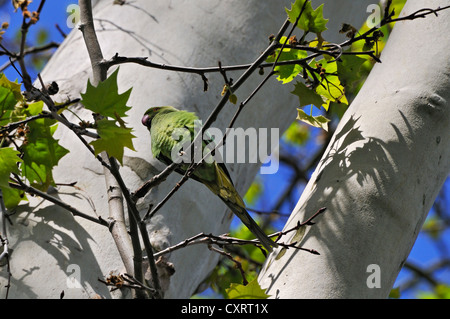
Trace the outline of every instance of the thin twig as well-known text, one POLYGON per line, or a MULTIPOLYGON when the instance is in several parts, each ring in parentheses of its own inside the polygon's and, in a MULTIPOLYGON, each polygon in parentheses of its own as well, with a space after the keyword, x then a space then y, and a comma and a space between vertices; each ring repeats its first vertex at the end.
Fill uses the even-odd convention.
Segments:
POLYGON ((6 132, 10 132, 21 126, 27 123, 38 119, 45 118, 50 118, 53 116, 49 113, 44 111, 40 114, 32 116, 29 117, 23 120, 15 122, 12 122, 4 126, 0 127, 0 133, 6 132))
POLYGON ((7 270, 6 268, 8 278, 6 286, 6 293, 5 298, 7 299, 9 294, 10 284, 12 275, 10 269, 10 265, 9 258, 10 256, 9 243, 6 224, 7 214, 3 196, 2 190, 0 187, 0 221, 2 225, 0 236, 0 247, 3 246, 3 250, 0 254, 0 266, 2 263, 2 259, 6 260, 5 264, 7 265, 7 270))
POLYGON ((140 198, 141 198, 146 195, 151 188, 155 187, 164 181, 165 181, 168 176, 176 169, 177 165, 176 163, 172 163, 172 164, 166 167, 162 172, 157 175, 154 176, 148 181, 141 186, 133 193, 131 195, 132 200, 135 202, 140 198))
MULTIPOLYGON (((279 45, 279 41, 288 27, 289 25, 289 20, 287 19, 269 46, 246 70, 234 84, 229 83, 221 65, 219 63, 219 70, 224 77, 225 81, 229 87, 229 89, 225 91, 222 98, 217 105, 191 143, 185 151, 188 153, 198 139, 202 139, 202 132, 207 130, 217 117, 227 102, 231 94, 237 91, 238 89, 263 62, 276 50, 279 45)), ((150 219, 173 195, 189 178, 201 163, 192 163, 183 176, 179 181, 171 190, 160 203, 159 203, 150 211, 144 216, 144 220, 150 219)), ((256 88, 245 102, 246 103, 251 99, 267 80, 269 77, 268 75, 256 88)), ((293 27, 289 33, 289 37, 293 31, 301 16, 308 1, 306 1, 293 27)), ((272 73, 282 53, 285 44, 283 44, 274 64, 272 66, 272 73)), ((245 105, 242 103, 231 123, 235 120, 245 105)))
POLYGON ((439 7, 436 9, 427 8, 423 8, 407 16, 395 18, 394 19, 390 19, 385 23, 390 23, 405 20, 413 20, 419 18, 425 18, 428 14, 433 14, 437 17, 438 16, 437 12, 443 10, 450 8, 450 5, 448 5, 443 7, 439 7))
POLYGON ((243 285, 247 285, 248 284, 248 280, 246 278, 244 269, 242 267, 242 263, 235 259, 233 257, 231 254, 217 248, 211 245, 208 245, 208 249, 212 251, 216 252, 227 258, 233 262, 240 272, 242 277, 243 283, 243 285))
POLYGON ((115 159, 111 159, 110 163, 111 165, 111 172, 116 179, 121 189, 128 206, 128 209, 132 216, 135 220, 143 241, 144 247, 148 256, 149 264, 153 282, 156 291, 155 298, 162 298, 161 292, 161 288, 158 275, 157 269, 152 246, 149 238, 148 233, 145 222, 140 217, 139 212, 136 207, 135 203, 132 199, 131 195, 122 178, 119 172, 115 159))
MULTIPOLYGON (((115 183, 110 177, 106 180, 113 184, 107 185, 108 189, 114 188, 116 193, 120 187, 121 194, 116 196, 117 207, 121 205, 121 198, 123 194, 129 209, 130 218, 134 218, 140 232, 149 261, 153 284, 156 291, 155 298, 161 298, 162 296, 158 273, 153 255, 153 251, 145 224, 141 219, 134 201, 132 201, 131 196, 121 176, 115 160, 111 157, 109 161, 110 169, 104 169, 105 176, 111 174, 115 177, 115 183)), ((107 67, 101 63, 103 60, 102 50, 98 41, 94 25, 91 0, 79 0, 80 12, 80 26, 90 59, 93 72, 93 84, 96 85, 107 78, 107 67)), ((127 246, 133 247, 130 238, 127 236, 123 240, 131 243, 127 246)), ((119 211, 114 213, 124 214, 123 206, 119 211)), ((109 157, 106 153, 101 156, 105 159, 109 157)), ((133 267, 129 272, 135 271, 133 267)), ((110 211, 115 208, 110 206, 110 211)), ((112 204, 110 199, 109 203, 112 204)))
MULTIPOLYGON (((39 53, 50 49, 59 47, 59 44, 55 42, 51 42, 47 44, 42 46, 36 47, 29 47, 24 50, 24 57, 28 55, 33 54, 39 53)), ((0 67, 0 72, 2 72, 7 68, 12 65, 12 63, 16 61, 20 54, 18 53, 10 53, 12 52, 7 53, 5 52, 11 59, 0 67)))
POLYGON ((293 231, 295 231, 301 227, 305 226, 306 225, 314 225, 313 220, 318 216, 324 212, 325 212, 326 208, 327 207, 322 207, 324 208, 321 208, 317 211, 310 217, 305 221, 300 223, 299 221, 297 224, 297 225, 285 231, 279 231, 269 236, 272 237, 277 237, 277 241, 283 236, 284 236, 293 231))
MULTIPOLYGON (((231 237, 225 234, 219 236, 205 233, 199 233, 176 244, 154 254, 155 259, 156 258, 188 246, 200 244, 212 245, 213 244, 220 247, 238 245, 259 245, 259 240, 255 239, 251 240, 247 240, 231 237)), ((307 225, 314 225, 313 220, 325 211, 327 208, 321 208, 305 221, 301 223, 299 222, 288 230, 276 232, 267 236, 270 238, 277 237, 277 243, 282 247, 287 249, 291 248, 304 250, 317 255, 317 251, 296 246, 299 243, 291 243, 287 244, 280 241, 285 235, 307 225)))
POLYGON ((19 180, 13 182, 9 182, 9 186, 12 188, 22 190, 26 192, 43 198, 71 212, 73 216, 78 216, 104 226, 109 227, 111 224, 100 217, 96 218, 81 212, 77 209, 62 201, 54 197, 31 186, 25 184, 19 180))
MULTIPOLYGON (((189 153, 190 149, 194 146, 197 140, 202 138, 202 132, 208 129, 215 120, 227 102, 231 92, 236 92, 237 90, 250 76, 267 58, 277 48, 277 43, 282 36, 289 24, 289 20, 286 20, 275 39, 263 53, 250 66, 233 85, 230 86, 229 90, 225 91, 221 99, 213 111, 207 119, 199 132, 184 152, 189 153)), ((150 219, 175 193, 189 178, 193 173, 199 163, 192 163, 190 168, 189 168, 178 182, 164 198, 163 200, 144 216, 144 220, 150 219)))

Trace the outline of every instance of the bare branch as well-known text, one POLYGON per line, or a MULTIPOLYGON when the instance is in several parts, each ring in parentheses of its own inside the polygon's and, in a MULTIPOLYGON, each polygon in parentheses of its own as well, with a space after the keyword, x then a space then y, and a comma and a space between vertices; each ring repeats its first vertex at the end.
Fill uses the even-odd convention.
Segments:
POLYGON ((74 216, 78 216, 104 226, 109 227, 111 224, 100 217, 96 218, 81 212, 77 209, 58 199, 31 186, 26 185, 18 179, 13 182, 9 182, 9 186, 12 188, 22 190, 30 194, 36 195, 41 197, 71 212, 74 216))
MULTIPOLYGON (((114 215, 119 214, 122 216, 124 212, 122 200, 122 195, 124 196, 128 206, 128 211, 135 220, 142 237, 147 254, 149 258, 149 263, 154 287, 156 291, 155 298, 161 298, 161 287, 159 281, 156 264, 153 255, 153 249, 151 245, 145 225, 141 219, 134 202, 131 197, 127 188, 121 177, 118 167, 114 158, 110 158, 106 153, 102 153, 102 157, 105 162, 109 159, 110 169, 105 169, 104 172, 106 179, 107 188, 115 193, 109 192, 109 196, 114 196, 109 200, 110 208, 110 212, 114 215), (110 177, 113 175, 114 179, 110 177)), ((103 60, 103 56, 100 45, 98 41, 94 26, 91 1, 89 0, 79 0, 81 22, 80 26, 90 59, 94 78, 93 85, 97 85, 100 82, 106 80, 107 74, 107 67, 101 63, 103 60)), ((128 243, 122 251, 124 252, 128 250, 128 247, 133 247, 129 236, 124 237, 119 243, 124 241, 128 243)), ((134 274, 140 280, 143 274, 134 274)), ((126 270, 131 273, 135 268, 126 270)), ((127 256, 121 256, 126 259, 129 259, 129 255, 127 256)))
POLYGON ((131 195, 132 200, 135 202, 140 198, 144 197, 148 192, 151 188, 155 187, 164 181, 165 181, 168 176, 176 169, 177 165, 176 163, 172 163, 172 164, 166 167, 162 172, 157 175, 154 176, 131 195))

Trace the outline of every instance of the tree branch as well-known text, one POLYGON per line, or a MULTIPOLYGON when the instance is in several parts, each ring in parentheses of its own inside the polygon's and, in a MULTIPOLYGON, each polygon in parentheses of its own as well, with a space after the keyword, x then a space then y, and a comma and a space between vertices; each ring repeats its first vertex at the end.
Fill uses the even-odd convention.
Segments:
POLYGON ((101 225, 104 226, 110 227, 111 224, 100 217, 96 218, 81 212, 77 209, 58 199, 31 186, 29 186, 20 181, 18 178, 15 182, 9 182, 9 186, 12 188, 22 190, 30 194, 38 196, 43 198, 69 211, 75 216, 81 217, 88 220, 101 225))
POLYGON ((7 214, 6 208, 4 202, 2 190, 0 187, 0 221, 2 225, 0 236, 0 243, 2 247, 3 245, 3 250, 0 254, 0 265, 7 264, 7 270, 6 268, 8 278, 7 283, 5 286, 6 290, 6 300, 8 297, 9 292, 11 277, 12 275, 10 269, 9 257, 10 253, 9 247, 9 243, 6 224, 7 214), (2 261, 4 258, 6 261, 4 264, 2 261))
MULTIPOLYGON (((132 200, 127 188, 122 179, 115 160, 105 153, 101 155, 105 162, 109 159, 111 170, 104 169, 104 172, 108 190, 110 190, 109 195, 114 197, 109 197, 110 210, 110 214, 123 216, 124 212, 122 200, 122 195, 124 195, 128 205, 128 210, 132 218, 134 218, 140 231, 149 260, 150 267, 152 275, 153 284, 156 291, 155 298, 161 298, 161 289, 157 272, 155 261, 153 257, 153 249, 151 245, 145 225, 140 218, 139 213, 136 208, 135 204, 132 200), (115 180, 109 176, 111 174, 114 176, 115 180)), ((86 45, 90 59, 94 78, 93 85, 97 85, 100 82, 106 80, 107 74, 107 67, 101 63, 103 60, 103 55, 95 31, 93 19, 91 1, 89 0, 79 0, 81 22, 80 26, 86 45)), ((126 246, 122 251, 128 250, 128 247, 133 247, 130 238, 127 236, 118 243, 127 242, 126 246)), ((135 269, 133 266, 131 269, 127 269, 127 272, 133 273, 135 269)), ((137 278, 142 278, 140 274, 133 274, 137 278)), ((130 256, 122 256, 128 259, 130 256)), ((122 234, 126 232, 121 231, 122 234)))

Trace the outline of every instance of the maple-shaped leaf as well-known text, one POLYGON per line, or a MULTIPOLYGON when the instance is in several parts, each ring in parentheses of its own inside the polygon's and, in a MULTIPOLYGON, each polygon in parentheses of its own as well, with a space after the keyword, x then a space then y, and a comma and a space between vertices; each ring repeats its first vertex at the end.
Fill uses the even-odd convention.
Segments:
POLYGON ((322 106, 327 112, 329 108, 331 102, 342 103, 348 105, 348 102, 346 97, 344 88, 341 84, 338 75, 337 70, 337 66, 336 62, 328 62, 325 58, 318 61, 312 60, 309 65, 314 68, 320 66, 324 69, 323 75, 321 79, 321 84, 316 87, 316 93, 320 95, 325 102, 322 106))
POLYGON ((52 172, 53 168, 58 165, 59 160, 69 152, 66 148, 62 147, 53 135, 57 128, 56 121, 48 118, 43 118, 32 121, 28 123, 29 131, 27 135, 27 143, 22 146, 22 150, 24 154, 23 158, 22 173, 30 182, 35 187, 41 190, 46 191, 50 185, 54 184, 52 172))
POLYGON ((131 135, 132 129, 131 128, 127 128, 122 125, 120 127, 115 124, 115 120, 102 119, 97 122, 97 131, 100 137, 100 138, 90 143, 94 148, 95 156, 104 151, 108 153, 108 156, 111 156, 115 158, 122 164, 124 149, 126 147, 132 150, 135 150, 133 144, 132 139, 136 137, 132 133, 131 135))
POLYGON ((82 99, 81 102, 86 108, 105 117, 110 117, 114 118, 118 115, 122 117, 126 116, 126 112, 132 107, 126 105, 127 102, 131 93, 132 88, 121 94, 118 93, 117 75, 118 75, 119 68, 117 68, 106 80, 101 82, 95 87, 88 80, 86 92, 81 94, 82 99))
MULTIPOLYGON (((306 4, 301 16, 298 22, 297 27, 298 27, 306 32, 311 32, 319 34, 327 29, 326 25, 329 19, 323 19, 323 4, 314 10, 309 1, 306 4)), ((294 4, 292 4, 290 10, 286 8, 286 11, 290 22, 294 24, 300 14, 306 0, 296 0, 294 4)))
POLYGON ((4 187, 6 188, 2 188, 3 197, 5 206, 7 209, 11 210, 17 207, 20 202, 24 200, 28 200, 23 191, 18 189, 8 188, 4 187))
MULTIPOLYGON (((303 50, 294 49, 288 48, 284 48, 280 55, 281 49, 277 49, 274 54, 273 54, 267 58, 266 62, 272 63, 275 62, 277 56, 280 54, 278 62, 286 61, 299 60, 307 57, 307 52, 303 50)), ((289 65, 283 65, 277 66, 273 69, 278 75, 277 80, 281 81, 285 84, 292 81, 303 69, 299 64, 291 64, 289 65)), ((280 44, 290 44, 290 42, 284 35, 280 40, 280 44)))
POLYGON ((0 187, 8 187, 8 183, 9 179, 11 173, 19 174, 19 170, 17 164, 17 163, 23 161, 17 156, 21 154, 12 148, 8 147, 0 148, 0 187))
POLYGON ((257 280, 257 277, 246 285, 238 284, 233 282, 227 290, 226 288, 226 293, 229 299, 267 299, 270 295, 266 294, 264 289, 262 289, 257 280))
POLYGON ((21 86, 19 83, 9 81, 4 74, 0 74, 0 125, 5 125, 10 122, 10 118, 15 109, 15 107, 19 102, 23 102, 24 100, 20 90, 21 86))
POLYGON ((362 66, 366 60, 355 55, 342 55, 340 58, 342 61, 337 62, 337 69, 340 81, 343 86, 348 88, 352 87, 355 82, 361 79, 360 70, 362 66))
POLYGON ((20 174, 17 163, 23 162, 19 157, 20 153, 12 148, 8 147, 4 148, 0 148, 0 187, 3 194, 3 198, 4 204, 7 209, 12 209, 16 207, 21 200, 26 200, 26 198, 21 190, 10 188, 8 183, 11 173, 20 174))
POLYGON ((317 116, 314 116, 306 114, 303 110, 299 109, 297 109, 298 113, 297 120, 299 120, 312 126, 324 129, 326 131, 328 131, 328 123, 330 120, 321 115, 317 116))
POLYGON ((316 106, 318 109, 324 102, 322 98, 322 97, 313 90, 306 87, 306 85, 301 82, 297 82, 294 87, 294 91, 290 92, 293 94, 299 97, 300 107, 306 106, 311 104, 316 106))

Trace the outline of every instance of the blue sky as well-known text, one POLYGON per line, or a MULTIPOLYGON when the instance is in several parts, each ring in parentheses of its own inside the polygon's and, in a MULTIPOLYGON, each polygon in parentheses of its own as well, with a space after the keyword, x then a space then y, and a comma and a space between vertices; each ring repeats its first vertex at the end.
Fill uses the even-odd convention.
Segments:
MULTIPOLYGON (((58 24, 65 33, 69 33, 71 31, 66 22, 68 14, 66 10, 68 5, 77 2, 72 0, 47 0, 41 15, 41 20, 37 25, 30 28, 28 39, 32 41, 41 28, 45 28, 49 33, 49 38, 54 41, 61 42, 63 38, 54 25, 58 24)), ((288 167, 281 165, 278 173, 274 175, 269 175, 261 176, 264 187, 264 193, 261 197, 261 201, 253 207, 257 209, 262 209, 273 206, 275 200, 288 184, 293 172, 288 167)), ((444 245, 436 245, 428 235, 424 234, 420 234, 408 259, 418 265, 427 266, 440 258, 443 249, 445 250, 449 248, 444 245), (437 247, 441 247, 440 251, 437 247)), ((13 14, 9 0, 0 11, 0 23, 5 22, 10 22, 10 28, 6 36, 11 36, 12 30, 16 30, 21 23, 22 18, 20 13, 13 14)), ((397 285, 408 279, 409 275, 408 271, 403 270, 398 277, 396 284, 397 285)), ((13 68, 8 68, 5 73, 10 80, 15 80, 18 76, 13 68)), ((440 273, 441 278, 450 284, 450 269, 440 273)), ((450 183, 447 178, 446 187, 446 199, 450 198, 450 183)), ((444 240, 447 244, 450 243, 450 232, 448 229, 444 234, 444 240)), ((315 146, 312 142, 304 148, 304 152, 311 152, 315 146)), ((287 204, 283 206, 283 213, 289 213, 293 206, 287 204)), ((31 11, 35 10, 39 4, 40 0, 34 0, 31 6, 31 11)), ((7 60, 4 56, 0 56, 0 66, 4 64, 7 60)), ((302 186, 296 189, 297 197, 301 194, 302 186)), ((275 225, 281 228, 285 220, 281 220, 275 225)), ((403 298, 409 298, 414 297, 412 294, 402 295, 403 298)), ((448 259, 450 256, 450 251, 444 251, 448 259)), ((34 78, 37 74, 30 74, 34 78)), ((426 285, 422 288, 427 289, 426 285)), ((433 212, 429 214, 432 216, 433 212)))

